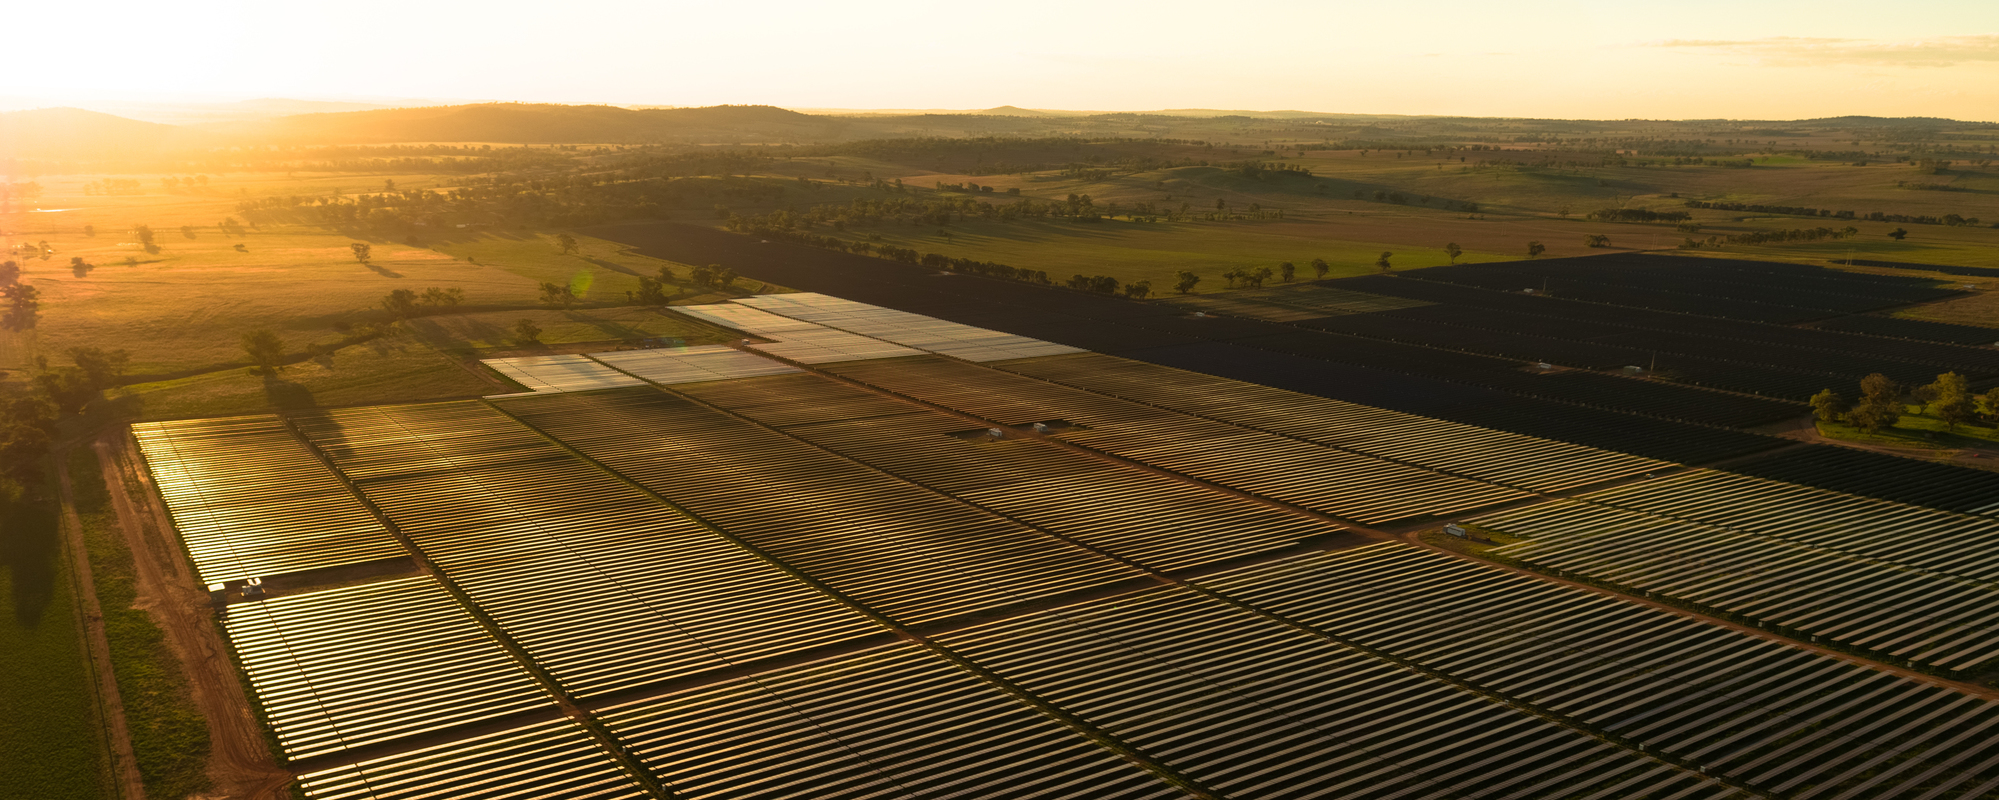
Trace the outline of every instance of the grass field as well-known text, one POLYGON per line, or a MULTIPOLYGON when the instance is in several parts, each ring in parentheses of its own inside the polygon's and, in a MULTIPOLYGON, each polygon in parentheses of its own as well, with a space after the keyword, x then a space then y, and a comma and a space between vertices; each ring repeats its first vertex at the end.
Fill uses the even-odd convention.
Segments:
POLYGON ((133 607, 137 594, 132 557, 123 542, 94 450, 80 449, 70 454, 68 467, 108 639, 115 674, 138 767, 150 799, 177 800, 207 789, 208 726, 193 702, 179 662, 146 612, 133 607))
POLYGON ((1893 426, 1870 433, 1855 426, 1842 423, 1817 422, 1819 432, 1829 438, 1860 443, 1935 450, 1966 447, 1989 448, 1999 447, 1999 426, 1980 423, 1961 424, 1952 430, 1941 420, 1918 411, 1918 407, 1911 406, 1910 411, 1893 426))
POLYGON ((0 497, 0 720, 0 799, 13 800, 109 800, 116 795, 109 778, 108 752, 91 684, 91 676, 74 610, 75 590, 61 551, 58 509, 53 497, 0 497))

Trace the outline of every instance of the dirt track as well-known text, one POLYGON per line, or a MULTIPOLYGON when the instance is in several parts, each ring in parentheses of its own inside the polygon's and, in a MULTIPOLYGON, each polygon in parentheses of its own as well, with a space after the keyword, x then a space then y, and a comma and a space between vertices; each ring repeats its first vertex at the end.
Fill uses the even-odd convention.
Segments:
POLYGON ((104 432, 94 443, 121 531, 134 558, 138 607, 147 611, 184 667, 194 702, 207 720, 212 746, 208 771, 214 788, 208 797, 235 800, 286 800, 292 775, 274 760, 227 650, 208 614, 208 596, 191 572, 171 521, 157 499, 149 474, 142 468, 123 427, 104 432))

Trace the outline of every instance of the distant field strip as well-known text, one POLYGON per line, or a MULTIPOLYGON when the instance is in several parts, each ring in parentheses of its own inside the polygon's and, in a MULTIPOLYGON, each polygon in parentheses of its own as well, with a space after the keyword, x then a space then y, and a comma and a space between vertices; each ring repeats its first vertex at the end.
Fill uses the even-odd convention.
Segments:
POLYGON ((685 676, 737 663, 874 634, 879 627, 688 519, 612 478, 481 402, 459 402, 332 411, 300 417, 300 426, 416 544, 572 693, 587 696, 685 676))
POLYGON ((1444 515, 1530 496, 1519 490, 1446 475, 1087 392, 933 356, 917 359, 832 365, 827 370, 883 389, 1010 426, 1061 419, 1085 427, 1060 433, 1062 440, 1222 485, 1366 523, 1429 515, 1444 515))
POLYGON ((1716 798, 1749 796, 1678 768, 1486 699, 1410 670, 1176 588, 988 625, 941 637, 941 642, 1227 797, 1297 797, 1716 798))
POLYGON ((803 375, 678 387, 678 391, 898 477, 1155 570, 1176 570, 1253 554, 1339 534, 1341 527, 1027 438, 991 440, 978 428, 967 439, 965 420, 815 376, 803 375))
POLYGON ((605 366, 583 355, 548 355, 485 359, 484 363, 536 393, 550 393, 583 391, 624 386, 642 385, 642 381, 605 366))
POLYGON ((274 415, 133 424, 132 429, 201 581, 209 585, 408 556, 405 550, 274 415))
POLYGON ((502 408, 715 525, 860 602, 904 623, 941 619, 1137 577, 1137 570, 975 507, 902 482, 800 441, 657 390, 505 400, 502 408))
POLYGON ((1481 527, 1530 539, 1493 552, 1544 569, 1565 571, 1635 590, 1666 596, 1897 659, 1959 671, 1975 669, 1999 658, 1999 614, 1993 601, 1999 589, 1999 521, 1705 470, 1471 520, 1481 527))
POLYGON ((231 605, 220 619, 288 758, 317 756, 520 711, 554 707, 552 701, 520 666, 432 579, 425 575, 231 605))
POLYGON ((1098 354, 1086 354, 995 365, 1002 369, 1086 390, 1461 476, 1539 492, 1551 492, 1673 467, 1665 462, 1333 400, 1098 354))
POLYGON ((1703 772, 1775 796, 1794 798, 1987 798, 1999 781, 1999 703, 1658 611, 1396 543, 1252 567, 1198 583, 1332 637, 1435 669, 1659 755, 1702 766, 1703 772))
POLYGON ((604 721, 677 796, 724 798, 839 798, 910 797, 1130 799, 1184 797, 1178 790, 947 662, 907 645, 861 657, 769 673, 604 712, 604 721))
POLYGON ((896 344, 974 362, 991 361, 1083 352, 1078 348, 946 321, 921 315, 851 301, 816 293, 758 295, 732 301, 789 317, 876 338, 896 344))
POLYGON ((473 738, 390 757, 300 775, 301 786, 312 800, 425 800, 432 797, 456 800, 640 800, 652 797, 575 722, 559 721, 473 738))

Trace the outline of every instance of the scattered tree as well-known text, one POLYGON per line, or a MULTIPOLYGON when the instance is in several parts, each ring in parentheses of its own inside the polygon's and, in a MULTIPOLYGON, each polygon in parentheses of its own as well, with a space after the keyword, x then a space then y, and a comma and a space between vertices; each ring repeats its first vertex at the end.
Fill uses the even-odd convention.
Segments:
POLYGON ((5 301, 4 317, 0 317, 0 325, 12 330, 24 330, 35 326, 38 317, 39 303, 39 292, 33 285, 17 282, 0 288, 0 299, 5 301))
POLYGON ((95 238, 96 233, 94 225, 86 224, 83 228, 84 235, 89 238, 95 238))
POLYGON ((578 248, 578 244, 575 238, 567 233, 562 233, 558 235, 557 240, 562 254, 568 254, 577 252, 578 248))
POLYGON ((350 249, 358 262, 364 264, 369 263, 371 256, 371 244, 364 242, 354 242, 350 244, 350 249))
POLYGON ((1901 400, 1903 392, 1901 387, 1881 373, 1873 373, 1861 380, 1861 400, 1848 414, 1849 421, 1867 431, 1874 432, 1894 425, 1900 418, 1905 410, 1901 400))
POLYGON ((1310 264, 1314 273, 1315 279, 1324 279, 1330 269, 1329 263, 1324 258, 1314 258, 1310 264))
POLYGON ((284 356, 284 346, 282 340, 274 333, 267 329, 257 329, 241 335, 241 346, 252 363, 258 370, 268 373, 274 372, 282 361, 284 356))
POLYGON ((539 337, 543 330, 530 319, 522 318, 517 321, 513 329, 514 336, 521 344, 528 344, 539 343, 539 337))
POLYGON ((1123 294, 1128 298, 1141 300, 1149 296, 1151 289, 1151 285, 1149 280, 1141 280, 1125 285, 1123 289, 1123 294))
POLYGON ((428 287, 422 295, 422 303, 437 308, 454 307, 459 305, 463 302, 464 294, 463 289, 455 287, 447 289, 439 287, 428 287))
POLYGON ((74 276, 80 278, 87 276, 89 272, 94 269, 94 265, 89 264, 81 256, 73 256, 70 261, 71 270, 74 276))
POLYGON ((1392 270, 1392 265, 1389 259, 1393 256, 1393 252, 1384 251, 1378 257, 1375 264, 1379 272, 1386 273, 1392 270))
POLYGON ((1999 421, 1999 387, 1995 387, 1979 397, 1976 406, 1976 411, 1988 421, 1999 421))
POLYGON ((1886 234, 1888 237, 1897 241, 1902 241, 1908 235, 1908 231, 1899 227, 1886 234))
POLYGON ((732 289, 734 283, 739 277, 732 268, 719 265, 694 266, 690 272, 690 280, 698 286, 713 289, 732 289))
POLYGON ((1595 248, 1603 248, 1611 246, 1609 236, 1601 234, 1587 234, 1583 236, 1586 247, 1595 248))
POLYGON ((1183 295, 1191 292, 1201 279, 1198 275, 1190 271, 1179 271, 1176 275, 1175 291, 1183 295))
POLYGON ((406 319, 416 315, 418 302, 418 294, 412 290, 399 288, 392 291, 381 301, 381 306, 393 316, 399 319, 406 319))
POLYGON ((159 254, 160 249, 155 240, 155 234, 148 225, 136 225, 133 232, 147 254, 159 254))
POLYGON ((1456 259, 1462 255, 1462 249, 1456 242, 1450 242, 1443 248, 1448 257, 1450 263, 1454 265, 1456 259))
POLYGON ((184 237, 191 240, 197 238, 194 227, 188 225, 182 225, 180 230, 184 237))
POLYGON ((571 287, 565 284, 559 284, 548 282, 541 282, 539 286, 539 301, 544 305, 565 308, 575 303, 577 299, 571 287))
POLYGON ((1537 241, 1530 241, 1527 246, 1527 251, 1530 258, 1536 258, 1545 252, 1546 248, 1543 244, 1537 241))
POLYGON ((1810 403, 1817 419, 1823 422, 1837 422, 1843 419, 1848 410, 1848 404, 1842 396, 1828 388, 1821 391, 1810 398, 1810 403))
POLYGON ((1292 282, 1295 276, 1296 268, 1292 262, 1286 261, 1280 264, 1279 269, 1279 273, 1283 282, 1292 282))
POLYGON ((0 262, 0 286, 9 286, 18 282, 21 271, 17 262, 10 260, 0 262))
POLYGON ((41 393, 21 390, 10 386, 0 385, 0 492, 6 492, 40 480, 43 474, 43 459, 52 445, 58 421, 55 409, 41 393))
POLYGON ((35 361, 37 369, 34 382, 60 415, 78 414, 105 389, 115 387, 129 362, 129 354, 122 349, 107 352, 95 347, 75 347, 68 350, 74 367, 52 368, 46 357, 38 356, 35 361))
POLYGON ((1954 432, 1957 426, 1971 421, 1977 413, 1977 401, 1970 389, 1968 380, 1964 376, 1953 371, 1938 376, 1935 382, 1929 385, 1930 395, 1926 402, 1928 411, 1946 424, 1947 429, 1954 432))
POLYGON ((47 260, 53 256, 54 249, 47 241, 43 240, 38 242, 35 247, 37 248, 39 258, 43 260, 47 260))

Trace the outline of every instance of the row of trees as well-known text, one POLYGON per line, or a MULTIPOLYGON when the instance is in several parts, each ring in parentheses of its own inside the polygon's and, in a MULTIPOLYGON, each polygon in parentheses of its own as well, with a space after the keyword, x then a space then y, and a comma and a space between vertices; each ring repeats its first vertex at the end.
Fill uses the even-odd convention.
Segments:
POLYGON ((1952 372, 1940 375, 1930 384, 1911 388, 1902 386, 1879 372, 1861 379, 1858 398, 1853 403, 1831 389, 1825 389, 1810 398, 1817 419, 1827 422, 1845 422, 1872 433, 1893 426, 1907 413, 1910 398, 1953 431, 1959 426, 1980 419, 1999 421, 1999 387, 1980 395, 1973 393, 1965 376, 1952 372))
POLYGON ((1692 200, 1686 200, 1685 205, 1690 208, 1800 216, 1828 217, 1838 219, 1860 219, 1869 221, 1957 226, 1977 225, 1979 218, 1949 214, 1938 217, 1922 215, 1889 214, 1877 211, 1861 215, 1854 211, 1790 206, 1692 200))
POLYGON ((0 386, 0 493, 16 493, 42 480, 43 461, 53 444, 60 419, 78 414, 104 391, 119 385, 130 360, 126 350, 105 350, 94 347, 74 347, 67 350, 71 366, 53 366, 45 355, 35 357, 33 375, 24 385, 0 386))

